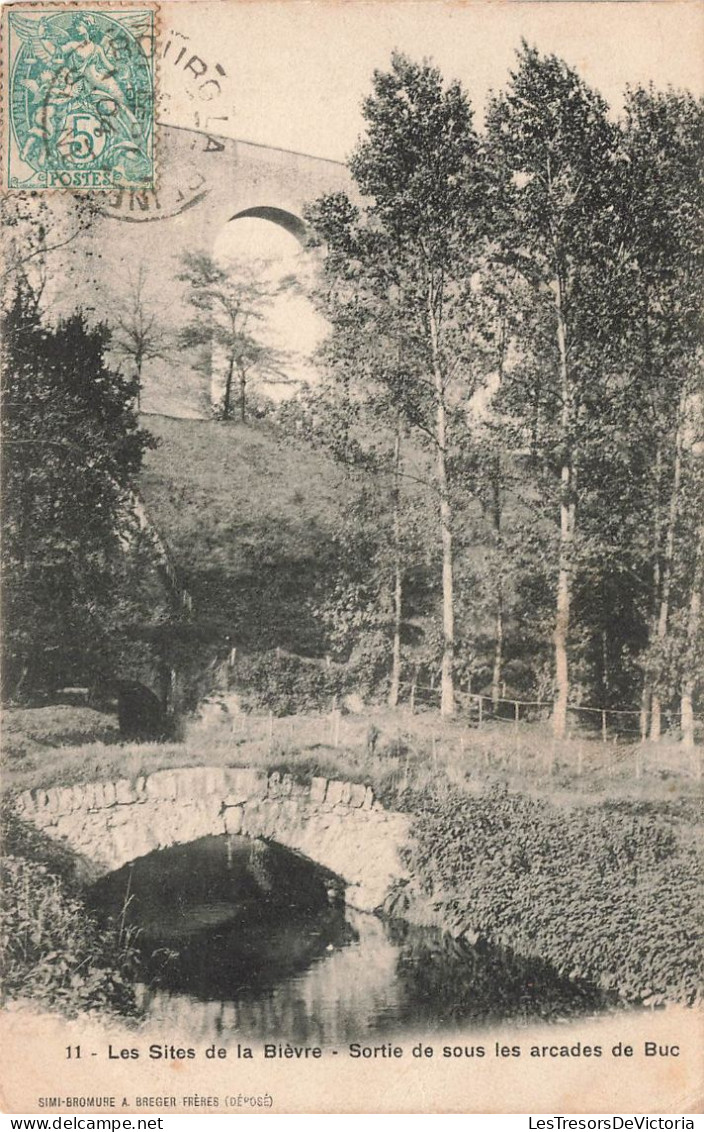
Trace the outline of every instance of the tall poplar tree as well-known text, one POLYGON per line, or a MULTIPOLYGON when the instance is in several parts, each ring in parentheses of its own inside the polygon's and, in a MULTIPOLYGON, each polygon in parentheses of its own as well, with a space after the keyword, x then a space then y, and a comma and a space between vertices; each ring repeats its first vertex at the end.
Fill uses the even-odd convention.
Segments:
MULTIPOLYGON (((642 489, 640 546, 644 589, 643 601, 647 643, 641 658, 643 673, 641 729, 656 741, 661 737, 664 704, 673 697, 672 651, 692 657, 692 643, 683 649, 683 623, 698 623, 697 552, 699 541, 697 518, 704 506, 697 450, 702 443, 704 390, 702 382, 702 289, 704 280, 704 202, 701 180, 704 103, 685 93, 638 87, 628 90, 621 134, 621 229, 629 258, 628 289, 623 301, 628 313, 627 336, 632 413, 629 422, 630 443, 639 450, 642 489), (694 613, 690 618, 685 613, 694 599, 694 613)), ((691 663, 682 690, 685 729, 691 734, 693 674, 691 663)))
POLYGON ((506 91, 492 100, 487 121, 489 146, 500 191, 501 257, 519 269, 534 290, 535 304, 551 327, 539 381, 550 385, 554 411, 541 422, 539 444, 559 475, 559 556, 557 573, 554 628, 555 702, 552 726, 557 737, 565 736, 570 685, 569 650, 577 556, 578 506, 580 496, 579 435, 588 405, 585 396, 598 370, 599 334, 604 335, 603 271, 614 220, 609 188, 614 158, 614 131, 607 119, 605 101, 582 82, 577 73, 555 56, 542 56, 524 43, 506 91))
MULTIPOLYGON (((364 103, 366 134, 351 158, 350 169, 365 204, 359 209, 343 193, 320 200, 309 216, 328 251, 324 267, 331 293, 340 285, 353 288, 357 302, 373 314, 369 334, 384 332, 395 339, 394 357, 387 378, 401 413, 426 441, 432 453, 442 556, 442 620, 441 713, 451 715, 455 705, 453 668, 455 652, 454 514, 449 469, 453 412, 472 389, 471 336, 466 301, 473 265, 485 235, 486 202, 482 158, 468 100, 457 82, 444 88, 440 72, 427 63, 419 64, 394 53, 390 72, 374 72, 372 95, 364 103)), ((339 330, 343 328, 332 301, 327 313, 339 330)))

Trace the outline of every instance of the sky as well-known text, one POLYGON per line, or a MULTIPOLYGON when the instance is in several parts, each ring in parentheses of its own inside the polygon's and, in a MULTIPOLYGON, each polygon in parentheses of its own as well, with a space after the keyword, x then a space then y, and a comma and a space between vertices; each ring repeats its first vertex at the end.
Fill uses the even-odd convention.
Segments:
POLYGON ((208 127, 233 137, 345 161, 363 129, 361 106, 375 68, 387 69, 394 48, 418 59, 430 56, 446 77, 462 81, 476 109, 479 123, 490 91, 505 86, 522 36, 544 53, 556 53, 572 65, 618 111, 626 84, 654 82, 658 88, 670 84, 704 94, 704 3, 693 0, 593 0, 587 3, 565 0, 372 0, 222 0, 182 0, 162 5, 162 27, 165 34, 175 29, 209 66, 208 78, 217 62, 229 75, 221 98, 205 105, 192 74, 163 61, 162 84, 171 96, 163 119, 190 126, 196 113, 214 115, 208 127))
MULTIPOLYGON (((293 392, 291 382, 315 380, 316 371, 309 359, 327 333, 327 324, 315 310, 306 292, 313 280, 313 263, 302 250, 296 238, 273 223, 253 218, 242 218, 225 226, 213 249, 213 255, 226 266, 236 267, 238 263, 249 263, 249 269, 273 297, 263 310, 263 320, 255 329, 258 339, 280 354, 280 359, 272 368, 286 373, 287 381, 279 384, 270 373, 267 388, 268 395, 276 398, 288 396, 293 392), (300 290, 281 289, 283 280, 297 278, 300 290)), ((213 399, 217 401, 224 376, 224 364, 213 366, 213 399)))

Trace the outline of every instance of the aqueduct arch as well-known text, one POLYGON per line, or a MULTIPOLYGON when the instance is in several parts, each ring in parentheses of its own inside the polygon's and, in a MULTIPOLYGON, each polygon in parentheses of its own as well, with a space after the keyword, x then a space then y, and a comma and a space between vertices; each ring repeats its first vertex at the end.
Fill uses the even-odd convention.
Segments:
MULTIPOLYGON (((343 190, 354 196, 354 187, 346 166, 339 162, 171 126, 159 126, 158 186, 154 192, 119 191, 105 195, 100 215, 92 222, 89 231, 55 254, 57 288, 51 304, 59 315, 81 306, 109 323, 128 273, 144 263, 167 332, 174 341, 184 321, 183 284, 177 279, 183 254, 189 251, 212 252, 219 235, 230 221, 251 218, 265 220, 279 226, 302 243, 306 231, 302 217, 306 204, 327 193, 343 190)), ((145 408, 157 412, 172 412, 173 393, 194 388, 193 360, 177 349, 172 349, 167 362, 156 358, 145 366, 145 408), (150 401, 150 388, 164 388, 158 399, 150 401)), ((195 410, 195 399, 192 410, 174 415, 205 415, 195 410)))

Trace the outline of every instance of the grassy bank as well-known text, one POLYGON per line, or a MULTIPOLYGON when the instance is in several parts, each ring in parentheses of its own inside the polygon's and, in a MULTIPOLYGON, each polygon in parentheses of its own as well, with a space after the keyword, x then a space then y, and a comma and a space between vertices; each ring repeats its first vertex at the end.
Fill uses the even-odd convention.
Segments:
POLYGON ((317 774, 369 784, 390 804, 409 790, 419 792, 450 786, 473 796, 500 785, 525 795, 558 799, 569 805, 618 800, 668 802, 701 797, 701 748, 688 753, 676 742, 617 747, 580 736, 555 745, 545 725, 522 723, 517 731, 501 722, 474 727, 461 718, 442 721, 437 714, 372 707, 357 715, 240 716, 219 726, 189 726, 183 743, 120 743, 115 717, 83 707, 53 706, 34 709, 7 709, 4 715, 4 792, 122 777, 135 778, 161 769, 191 766, 261 766, 284 770, 304 779, 317 774))
MULTIPOLYGON (((243 717, 219 727, 193 727, 182 744, 73 743, 77 727, 90 734, 89 716, 47 708, 13 715, 5 786, 9 791, 119 777, 135 778, 159 769, 189 766, 260 766, 289 772, 302 781, 316 775, 369 783, 387 806, 415 814, 408 860, 413 881, 400 892, 393 911, 422 921, 439 923, 455 936, 490 941, 519 955, 551 961, 562 977, 576 978, 635 1003, 692 1002, 702 991, 699 897, 703 872, 698 766, 676 745, 624 752, 617 761, 612 750, 580 738, 554 747, 545 732, 526 726, 507 736, 500 726, 472 732, 463 721, 443 723, 429 713, 412 716, 375 709, 357 717, 304 716, 287 719, 243 717)), ((102 736, 111 722, 106 716, 96 722, 102 736)))

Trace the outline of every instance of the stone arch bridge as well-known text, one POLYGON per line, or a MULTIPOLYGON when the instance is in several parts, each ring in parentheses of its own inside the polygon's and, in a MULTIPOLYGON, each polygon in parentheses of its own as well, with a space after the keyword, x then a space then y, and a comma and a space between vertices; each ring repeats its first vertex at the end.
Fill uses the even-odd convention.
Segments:
POLYGON ((88 863, 90 874, 95 879, 151 852, 212 835, 234 834, 274 841, 334 873, 344 882, 346 904, 368 913, 382 906, 391 892, 408 878, 399 855, 408 838, 409 815, 384 810, 369 786, 317 777, 303 786, 288 776, 258 768, 199 767, 156 771, 148 776, 26 791, 15 800, 19 817, 65 845, 88 863))

